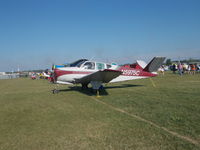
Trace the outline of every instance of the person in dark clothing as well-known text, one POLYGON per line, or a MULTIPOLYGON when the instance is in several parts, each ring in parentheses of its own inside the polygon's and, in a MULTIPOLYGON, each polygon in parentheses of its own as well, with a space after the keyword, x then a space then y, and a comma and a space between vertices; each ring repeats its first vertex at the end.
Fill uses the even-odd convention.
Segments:
POLYGON ((176 71, 176 66, 177 65, 173 64, 172 69, 172 70, 175 75, 176 71))

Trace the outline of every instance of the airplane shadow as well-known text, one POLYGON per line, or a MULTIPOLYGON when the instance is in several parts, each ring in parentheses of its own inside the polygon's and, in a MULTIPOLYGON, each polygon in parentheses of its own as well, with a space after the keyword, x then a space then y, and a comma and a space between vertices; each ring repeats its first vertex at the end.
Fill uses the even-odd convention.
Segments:
POLYGON ((140 85, 126 84, 121 84, 123 85, 113 86, 107 86, 103 88, 108 89, 122 88, 136 87, 144 86, 145 85, 140 85))
MULTIPOLYGON (((60 89, 59 92, 75 91, 77 91, 81 93, 85 94, 89 96, 94 96, 96 95, 96 91, 95 93, 92 88, 84 89, 83 90, 81 86, 71 86, 73 87, 68 87, 68 89, 60 89)), ((100 88, 99 94, 102 96, 109 95, 109 93, 105 90, 108 89, 118 89, 123 88, 136 87, 145 86, 143 85, 139 85, 125 84, 121 84, 123 85, 113 86, 106 86, 101 89, 100 88)))

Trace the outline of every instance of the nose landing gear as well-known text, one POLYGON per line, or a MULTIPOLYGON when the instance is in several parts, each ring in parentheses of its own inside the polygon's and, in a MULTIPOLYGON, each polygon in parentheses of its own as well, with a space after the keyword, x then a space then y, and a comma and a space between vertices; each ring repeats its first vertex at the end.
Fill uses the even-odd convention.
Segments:
POLYGON ((54 94, 56 94, 60 92, 59 90, 55 89, 53 89, 52 92, 54 94))

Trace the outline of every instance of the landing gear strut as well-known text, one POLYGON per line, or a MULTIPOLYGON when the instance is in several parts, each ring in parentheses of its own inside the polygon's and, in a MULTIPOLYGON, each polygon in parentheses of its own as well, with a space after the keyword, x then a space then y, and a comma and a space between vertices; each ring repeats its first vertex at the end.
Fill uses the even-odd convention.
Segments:
POLYGON ((88 89, 88 84, 82 84, 82 89, 85 90, 83 89, 88 89))
POLYGON ((99 91, 99 90, 103 88, 102 83, 101 81, 93 81, 89 82, 91 83, 93 91, 94 91, 98 98, 99 96, 100 98, 99 91))

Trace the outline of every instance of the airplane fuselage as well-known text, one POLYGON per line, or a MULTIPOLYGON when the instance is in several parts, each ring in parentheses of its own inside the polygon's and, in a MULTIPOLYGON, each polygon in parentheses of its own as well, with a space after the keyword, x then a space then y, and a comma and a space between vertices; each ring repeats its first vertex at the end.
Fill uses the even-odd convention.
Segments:
MULTIPOLYGON (((76 79, 78 79, 88 75, 95 72, 100 71, 97 69, 89 69, 82 67, 65 67, 57 69, 53 70, 56 72, 56 79, 57 83, 70 84, 76 83, 76 79)), ((110 83, 124 81, 130 80, 139 79, 156 76, 158 74, 154 73, 146 72, 141 69, 136 69, 128 67, 122 66, 120 67, 116 67, 117 69, 115 70, 123 72, 122 73, 122 74, 115 78, 110 81, 110 83)))

